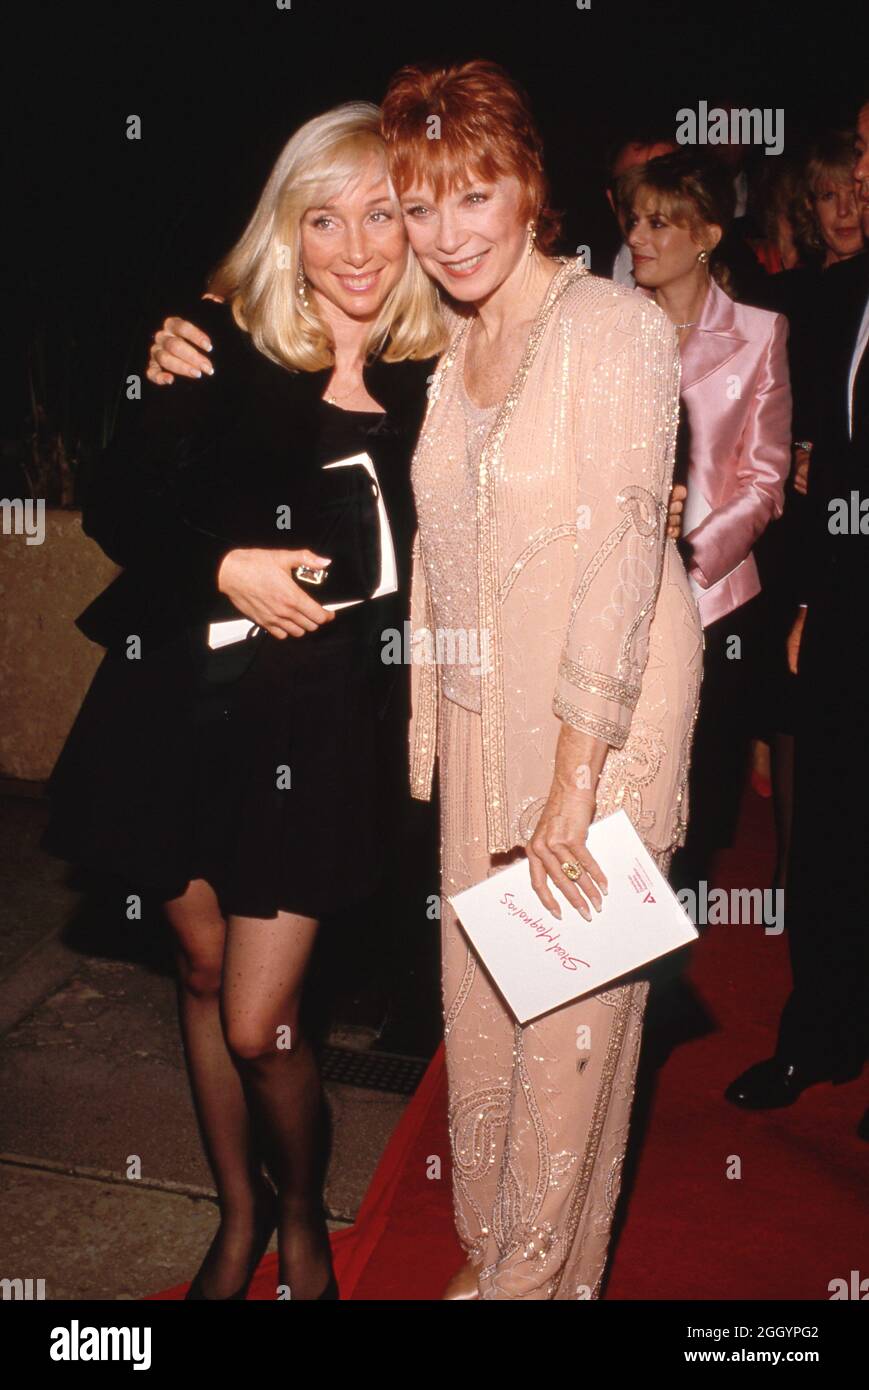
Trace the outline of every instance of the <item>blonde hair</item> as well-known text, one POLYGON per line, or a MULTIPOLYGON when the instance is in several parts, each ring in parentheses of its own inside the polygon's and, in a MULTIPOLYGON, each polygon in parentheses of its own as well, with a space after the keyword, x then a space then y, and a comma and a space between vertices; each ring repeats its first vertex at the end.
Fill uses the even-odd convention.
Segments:
POLYGON ((828 248, 821 231, 816 207, 819 184, 826 178, 835 185, 847 185, 854 188, 853 176, 855 131, 826 131, 814 141, 809 151, 802 177, 798 185, 795 206, 792 216, 796 240, 803 243, 808 252, 818 254, 825 253, 828 248))
MULTIPOLYGON (((363 166, 373 156, 382 161, 386 175, 386 150, 380 131, 380 110, 368 102, 350 102, 309 120, 293 135, 281 151, 244 233, 209 278, 209 291, 230 302, 234 318, 264 356, 292 370, 317 371, 334 365, 334 346, 328 325, 318 312, 313 294, 306 306, 298 291, 301 262, 301 221, 308 208, 323 206, 359 175, 363 166)), ((404 272, 385 302, 364 343, 367 358, 381 353, 386 361, 424 359, 442 351, 447 339, 436 289, 408 246, 404 272)), ((396 198, 390 181, 390 197, 396 198)))

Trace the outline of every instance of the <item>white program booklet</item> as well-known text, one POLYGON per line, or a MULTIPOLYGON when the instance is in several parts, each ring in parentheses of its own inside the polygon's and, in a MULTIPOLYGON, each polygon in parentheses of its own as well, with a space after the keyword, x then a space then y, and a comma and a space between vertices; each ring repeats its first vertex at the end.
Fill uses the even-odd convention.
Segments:
MULTIPOLYGON (((363 452, 345 459, 324 465, 325 471, 350 466, 361 466, 365 468, 375 488, 379 526, 381 566, 378 586, 371 597, 378 597, 396 592, 398 585, 397 568, 394 547, 386 509, 373 461, 367 453, 363 452)), ((348 605, 323 605, 336 608, 348 605)))
POLYGON ((656 958, 695 940, 699 933, 650 856, 624 809, 591 824, 587 838, 588 848, 606 875, 608 887, 600 914, 591 908, 592 921, 586 921, 549 879, 549 885, 563 913, 560 921, 545 908, 531 885, 528 859, 523 859, 449 899, 475 949, 519 1023, 525 1023, 589 993, 594 992, 656 958))
POLYGON ((244 640, 255 628, 255 624, 246 618, 236 620, 229 620, 210 624, 208 631, 208 645, 210 649, 216 650, 228 645, 244 640))
MULTIPOLYGON (((325 470, 351 466, 362 466, 368 473, 376 490, 380 542, 381 568, 378 586, 372 597, 376 597, 397 592, 397 567, 393 541, 387 513, 373 461, 367 453, 363 452, 353 456, 324 465, 325 470)), ((250 620, 240 619, 210 624, 208 634, 208 646, 213 650, 245 639, 256 627, 250 620)), ((337 611, 345 607, 357 605, 365 600, 351 600, 342 602, 322 604, 328 611, 337 611)))

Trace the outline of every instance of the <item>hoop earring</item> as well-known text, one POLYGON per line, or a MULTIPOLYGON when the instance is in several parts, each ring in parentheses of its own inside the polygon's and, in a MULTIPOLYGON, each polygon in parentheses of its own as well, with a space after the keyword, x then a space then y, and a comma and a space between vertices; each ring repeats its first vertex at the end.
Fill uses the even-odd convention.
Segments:
POLYGON ((298 269, 296 289, 298 297, 305 308, 310 308, 309 301, 307 294, 307 278, 300 262, 298 269))
POLYGON ((535 247, 537 232, 536 222, 531 222, 527 225, 529 226, 530 237, 528 249, 528 254, 529 256, 533 254, 535 247))

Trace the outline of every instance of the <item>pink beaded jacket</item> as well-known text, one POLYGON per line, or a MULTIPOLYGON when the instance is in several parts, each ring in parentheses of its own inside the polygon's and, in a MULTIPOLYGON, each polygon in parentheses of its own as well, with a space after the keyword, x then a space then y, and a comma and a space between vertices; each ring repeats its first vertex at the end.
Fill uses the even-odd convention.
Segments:
MULTIPOLYGON (((675 330, 662 311, 639 294, 592 275, 574 260, 565 260, 552 281, 509 392, 494 417, 481 457, 476 499, 476 553, 457 553, 450 536, 450 519, 421 506, 413 575, 411 624, 414 634, 430 633, 429 653, 436 648, 437 622, 429 582, 445 566, 470 565, 476 568, 480 631, 488 657, 480 676, 489 853, 503 852, 528 842, 548 796, 561 721, 605 740, 610 746, 597 789, 597 816, 624 807, 650 850, 662 859, 684 840, 687 811, 687 775, 702 663, 702 633, 697 608, 676 546, 665 534, 678 419, 680 363, 675 330)), ((434 471, 464 457, 466 427, 456 370, 469 321, 462 321, 437 369, 412 471, 418 503, 424 501, 434 471)), ((421 658, 412 665, 411 790, 415 798, 429 799, 435 760, 440 683, 437 663, 421 658)))

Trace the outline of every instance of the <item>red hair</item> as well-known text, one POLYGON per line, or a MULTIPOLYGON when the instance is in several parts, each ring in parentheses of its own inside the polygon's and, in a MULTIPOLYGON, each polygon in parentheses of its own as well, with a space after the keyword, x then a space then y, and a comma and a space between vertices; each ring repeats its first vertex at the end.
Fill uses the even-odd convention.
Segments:
POLYGON ((551 251, 560 233, 560 217, 548 206, 549 188, 542 161, 543 146, 526 95, 498 63, 477 59, 459 66, 430 68, 411 66, 402 68, 391 81, 382 104, 382 124, 391 179, 399 195, 414 184, 431 184, 437 197, 456 188, 475 176, 487 182, 511 175, 517 178, 522 191, 522 216, 533 220, 537 228, 536 245, 545 253, 551 251))

